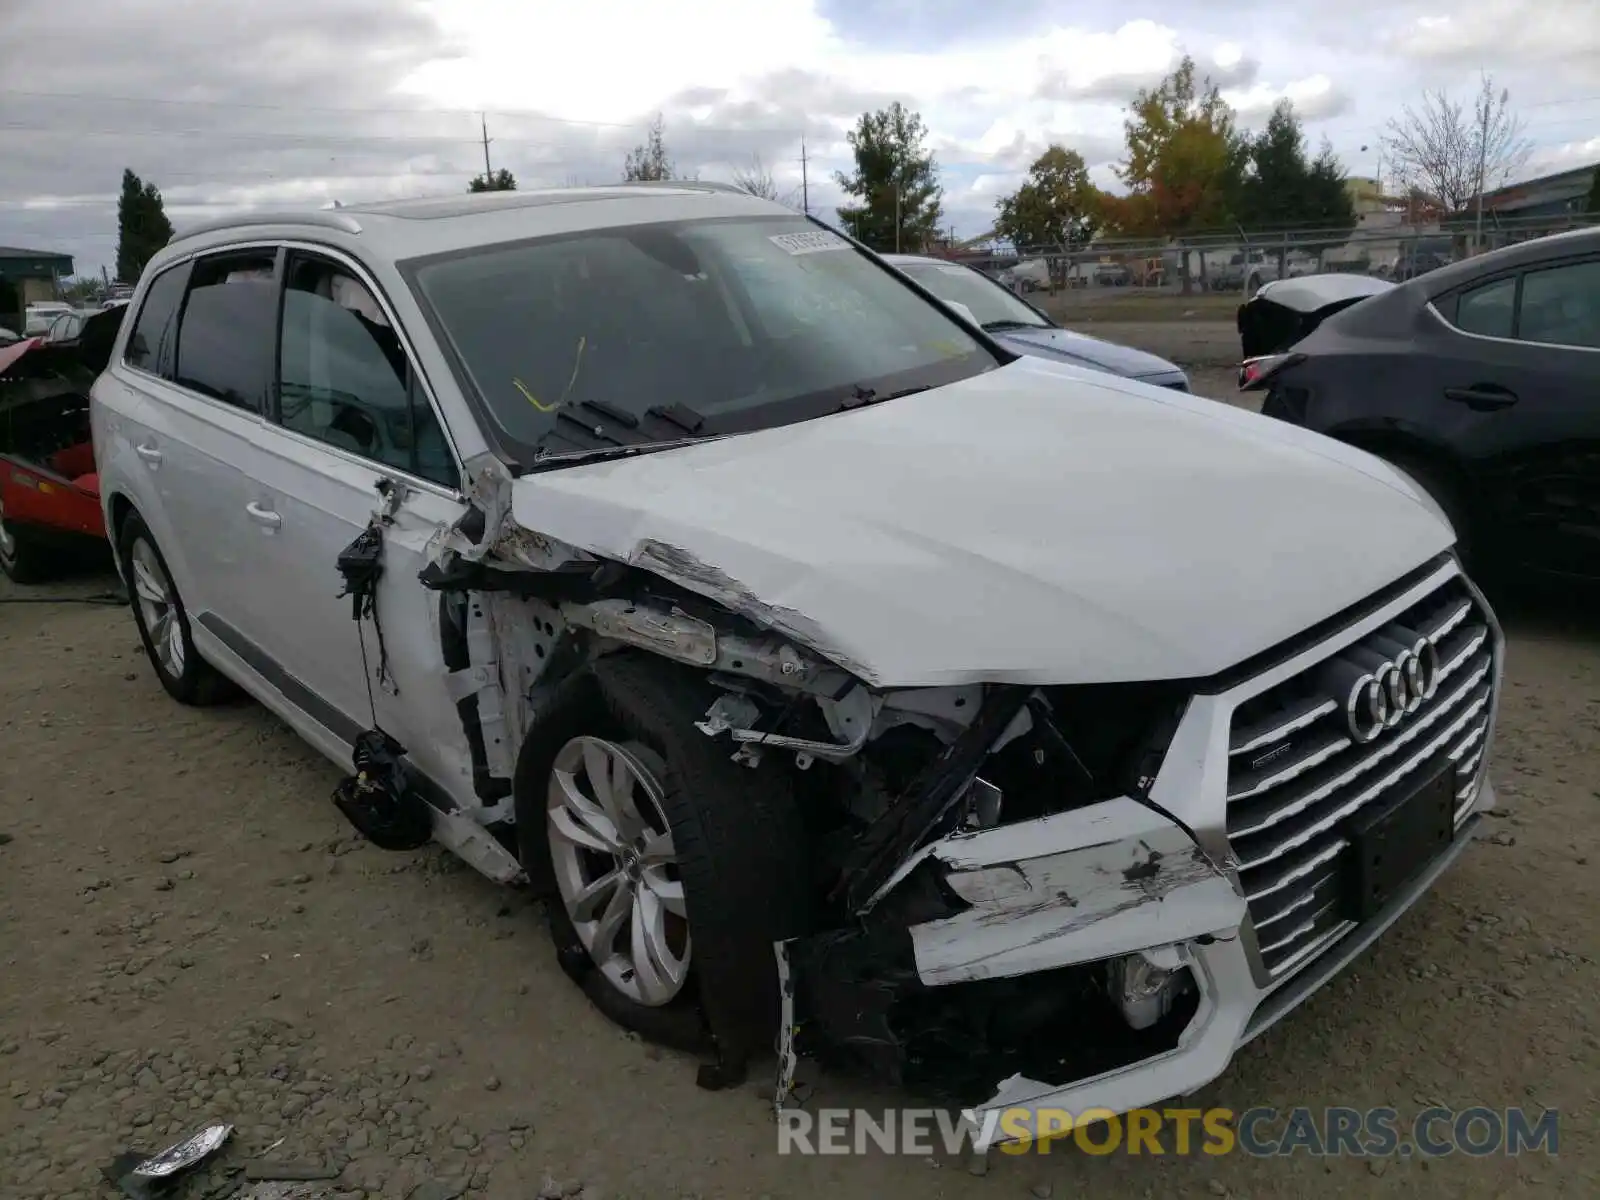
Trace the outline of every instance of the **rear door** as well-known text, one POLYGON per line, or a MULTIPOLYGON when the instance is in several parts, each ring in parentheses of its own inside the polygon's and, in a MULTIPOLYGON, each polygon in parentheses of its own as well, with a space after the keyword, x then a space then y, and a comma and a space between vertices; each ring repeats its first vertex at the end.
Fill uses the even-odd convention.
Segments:
POLYGON ((471 772, 459 719, 447 689, 438 625, 439 597, 418 582, 430 540, 463 515, 458 458, 393 317, 368 275, 351 261, 328 251, 297 248, 285 256, 276 393, 268 421, 256 429, 246 500, 266 536, 254 538, 250 633, 253 652, 288 699, 346 743, 377 721, 407 746, 413 761, 433 779, 445 783, 471 772), (337 567, 338 556, 381 513, 388 513, 375 629, 370 621, 356 622, 337 567))
POLYGON ((1509 563, 1566 574, 1600 577, 1600 255, 1549 262, 1479 282, 1435 302, 1449 324, 1448 345, 1434 358, 1441 402, 1450 409, 1457 451, 1473 470, 1477 485, 1476 508, 1491 525, 1496 550, 1509 563))
POLYGON ((207 254, 169 269, 151 283, 108 401, 104 441, 96 453, 121 459, 118 475, 129 482, 132 498, 154 533, 194 622, 204 629, 236 609, 245 557, 242 462, 270 387, 276 303, 274 287, 275 253, 270 247, 207 254))

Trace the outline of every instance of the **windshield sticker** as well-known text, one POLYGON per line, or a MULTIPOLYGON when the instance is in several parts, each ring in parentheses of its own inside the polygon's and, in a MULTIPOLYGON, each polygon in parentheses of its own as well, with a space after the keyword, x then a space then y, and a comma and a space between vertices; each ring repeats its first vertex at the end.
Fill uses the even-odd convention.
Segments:
POLYGON ((809 231, 771 236, 769 240, 792 256, 835 250, 847 250, 851 248, 849 242, 835 234, 827 231, 809 231))

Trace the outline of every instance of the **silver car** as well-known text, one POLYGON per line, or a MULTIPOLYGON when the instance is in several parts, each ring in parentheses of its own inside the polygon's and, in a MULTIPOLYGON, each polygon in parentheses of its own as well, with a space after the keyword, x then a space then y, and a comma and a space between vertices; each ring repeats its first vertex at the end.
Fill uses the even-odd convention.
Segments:
POLYGON ((998 1109, 1126 1109, 1197 1089, 1390 925, 1458 857, 1494 799, 1487 772, 1503 653, 1495 617, 1455 561, 1450 523, 1405 476, 1365 453, 1187 393, 1016 354, 927 297, 878 257, 782 206, 705 184, 491 194, 236 219, 178 236, 149 263, 92 404, 104 515, 150 661, 173 698, 209 704, 242 687, 350 772, 333 801, 367 838, 399 852, 436 838, 490 878, 542 894, 562 966, 608 1016, 652 1038, 704 1052, 703 1085, 726 1086, 778 1042, 782 1104, 796 1053, 846 1050, 883 1075, 963 1091, 980 1126, 998 1109))

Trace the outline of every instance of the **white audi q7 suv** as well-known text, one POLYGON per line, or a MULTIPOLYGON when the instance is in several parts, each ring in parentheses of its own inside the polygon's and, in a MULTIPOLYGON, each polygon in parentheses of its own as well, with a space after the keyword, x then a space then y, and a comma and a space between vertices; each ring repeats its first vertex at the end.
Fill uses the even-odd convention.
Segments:
POLYGON ((1196 1089, 1382 932, 1458 857, 1494 801, 1487 772, 1504 648, 1493 613, 1453 557, 1450 524, 1410 480, 1370 455, 1214 401, 1007 351, 852 240, 789 210, 715 185, 681 184, 490 194, 234 219, 180 235, 149 263, 92 406, 105 517, 151 663, 175 700, 203 705, 243 688, 351 773, 333 801, 376 844, 402 850, 434 837, 488 876, 544 895, 560 964, 607 1015, 648 1037, 704 1052, 703 1085, 738 1080, 751 1056, 780 1048, 779 1103, 796 1054, 845 1052, 885 1077, 969 1102, 975 1120, 994 1108, 1128 1109, 1196 1089))

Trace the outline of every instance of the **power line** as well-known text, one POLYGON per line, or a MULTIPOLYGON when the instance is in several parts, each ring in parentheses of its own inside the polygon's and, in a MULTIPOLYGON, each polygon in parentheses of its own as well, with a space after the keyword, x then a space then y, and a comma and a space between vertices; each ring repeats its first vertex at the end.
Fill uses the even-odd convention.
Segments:
MULTIPOLYGON (((459 109, 433 106, 395 107, 391 108, 269 104, 189 98, 128 97, 93 93, 47 92, 0 88, 0 96, 52 100, 88 101, 116 105, 144 104, 180 107, 233 109, 242 111, 322 113, 381 116, 488 116, 534 120, 584 127, 637 130, 649 130, 654 119, 631 122, 610 122, 554 116, 534 109, 459 109)), ((695 122, 695 128, 728 132, 749 133, 754 131, 743 128, 707 126, 695 122)), ((778 128, 769 132, 800 134, 800 129, 778 128)))

